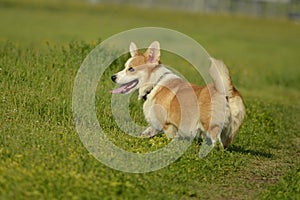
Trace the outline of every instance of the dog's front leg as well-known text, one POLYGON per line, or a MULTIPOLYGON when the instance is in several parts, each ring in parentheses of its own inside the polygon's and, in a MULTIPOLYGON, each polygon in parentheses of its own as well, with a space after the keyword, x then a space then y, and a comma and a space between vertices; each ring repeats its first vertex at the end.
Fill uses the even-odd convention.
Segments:
POLYGON ((160 132, 151 126, 149 127, 144 131, 143 132, 141 135, 141 137, 145 138, 149 138, 154 136, 158 134, 160 132))

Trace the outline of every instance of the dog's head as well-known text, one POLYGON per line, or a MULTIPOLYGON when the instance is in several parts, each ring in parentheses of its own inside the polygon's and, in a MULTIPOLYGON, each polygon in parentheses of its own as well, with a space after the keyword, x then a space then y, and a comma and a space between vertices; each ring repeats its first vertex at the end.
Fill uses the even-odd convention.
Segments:
POLYGON ((139 51, 135 43, 131 42, 129 48, 131 56, 125 64, 125 68, 121 71, 113 75, 111 78, 114 82, 121 85, 120 87, 116 89, 111 91, 112 94, 126 94, 132 92, 146 84, 149 79, 152 70, 159 64, 160 60, 160 45, 158 41, 154 41, 149 47, 144 54, 139 51))

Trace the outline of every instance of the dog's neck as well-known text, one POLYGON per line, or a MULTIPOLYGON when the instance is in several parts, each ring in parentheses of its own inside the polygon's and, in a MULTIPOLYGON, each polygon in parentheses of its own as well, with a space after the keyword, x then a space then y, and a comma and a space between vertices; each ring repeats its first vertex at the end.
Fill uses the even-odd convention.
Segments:
POLYGON ((155 70, 159 70, 162 72, 158 73, 162 75, 158 76, 150 76, 150 79, 149 84, 146 84, 139 89, 139 95, 138 99, 140 100, 141 99, 147 100, 147 97, 151 92, 159 83, 163 78, 169 74, 172 74, 172 72, 166 68, 161 65, 157 65, 155 70))

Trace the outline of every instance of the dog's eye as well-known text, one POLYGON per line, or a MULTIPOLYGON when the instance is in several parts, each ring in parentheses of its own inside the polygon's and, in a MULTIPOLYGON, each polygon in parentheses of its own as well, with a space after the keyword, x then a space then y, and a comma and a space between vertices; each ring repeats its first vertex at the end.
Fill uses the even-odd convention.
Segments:
POLYGON ((135 71, 134 68, 131 67, 127 70, 130 72, 134 72, 135 71))

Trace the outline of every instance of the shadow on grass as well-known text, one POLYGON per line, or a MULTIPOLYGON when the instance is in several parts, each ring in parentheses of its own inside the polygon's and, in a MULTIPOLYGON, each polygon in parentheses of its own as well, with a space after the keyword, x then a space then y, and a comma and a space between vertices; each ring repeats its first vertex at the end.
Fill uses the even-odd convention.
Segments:
POLYGON ((260 151, 249 149, 244 149, 246 148, 239 146, 233 145, 228 148, 228 151, 232 152, 236 152, 244 154, 249 154, 254 156, 258 156, 268 158, 272 158, 274 155, 270 153, 260 151))

